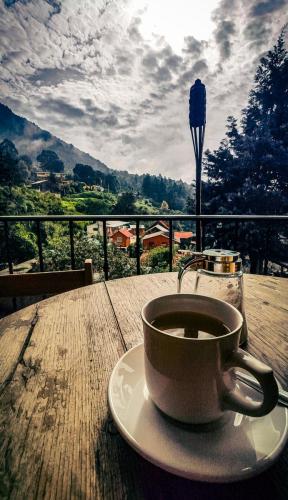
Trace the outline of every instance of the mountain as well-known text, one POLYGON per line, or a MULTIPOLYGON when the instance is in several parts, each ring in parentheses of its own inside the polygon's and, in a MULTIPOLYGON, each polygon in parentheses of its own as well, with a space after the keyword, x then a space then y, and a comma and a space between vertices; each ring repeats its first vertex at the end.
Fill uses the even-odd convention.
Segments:
MULTIPOLYGON (((132 191, 140 194, 151 200, 160 207, 163 201, 167 202, 171 210, 186 210, 186 201, 188 197, 194 196, 194 188, 181 180, 175 180, 164 177, 160 175, 138 174, 132 174, 127 171, 112 170, 99 160, 54 136, 49 132, 42 129, 30 121, 17 115, 6 106, 0 103, 0 143, 6 139, 14 143, 20 156, 26 155, 34 161, 42 150, 51 150, 58 154, 59 159, 63 161, 66 173, 71 172, 77 163, 88 165, 104 174, 111 174, 117 178, 120 192, 125 191, 132 191)), ((11 143, 7 142, 7 147, 11 148, 11 143)), ((108 184, 110 187, 112 181, 110 177, 108 184)))
POLYGON ((0 143, 5 139, 9 139, 15 144, 20 155, 26 155, 30 156, 32 160, 36 160, 37 155, 44 149, 50 149, 56 152, 59 157, 64 163, 66 172, 72 171, 76 163, 80 163, 89 165, 95 169, 107 174, 110 170, 106 165, 99 160, 82 151, 51 134, 50 132, 43 130, 32 122, 12 112, 10 108, 0 103, 0 143))

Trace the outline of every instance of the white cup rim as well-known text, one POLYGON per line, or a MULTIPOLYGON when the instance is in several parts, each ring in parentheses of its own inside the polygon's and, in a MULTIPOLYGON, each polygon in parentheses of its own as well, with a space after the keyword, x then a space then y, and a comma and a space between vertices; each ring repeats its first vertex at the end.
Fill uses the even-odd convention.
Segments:
POLYGON ((243 325, 243 317, 241 313, 232 305, 225 301, 211 297, 197 294, 181 293, 174 293, 156 297, 146 302, 142 308, 141 312, 141 316, 144 323, 150 328, 156 332, 161 334, 165 336, 172 337, 175 341, 204 342, 216 342, 222 339, 235 335, 236 332, 240 331, 243 325), (226 307, 234 312, 238 317, 239 323, 236 328, 229 332, 222 335, 216 336, 218 337, 203 338, 178 337, 172 334, 156 328, 145 318, 144 314, 145 310, 150 303, 155 302, 160 299, 171 298, 172 296, 182 298, 190 298, 203 300, 209 302, 216 302, 220 303, 226 307))

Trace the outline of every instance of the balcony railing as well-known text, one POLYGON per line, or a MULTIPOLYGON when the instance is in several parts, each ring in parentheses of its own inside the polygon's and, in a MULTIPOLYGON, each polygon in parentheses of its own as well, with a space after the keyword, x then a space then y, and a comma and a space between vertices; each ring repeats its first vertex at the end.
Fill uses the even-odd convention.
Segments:
MULTIPOLYGON (((45 222, 67 222, 69 227, 70 252, 71 262, 71 268, 75 270, 74 233, 74 223, 79 222, 88 221, 92 223, 98 222, 102 222, 103 226, 103 246, 104 260, 103 269, 105 280, 109 280, 109 267, 107 245, 107 222, 115 220, 128 221, 135 221, 136 225, 136 243, 135 247, 137 275, 141 274, 140 255, 140 241, 139 222, 160 220, 169 222, 169 270, 172 271, 173 259, 173 223, 178 222, 190 221, 193 222, 200 221, 201 247, 205 249, 205 231, 207 224, 216 223, 234 223, 234 248, 237 249, 239 224, 247 222, 260 223, 266 223, 266 230, 264 231, 266 240, 266 247, 268 250, 269 240, 269 232, 276 222, 288 223, 288 215, 202 215, 198 216, 194 215, 178 215, 154 214, 152 215, 46 215, 31 215, 0 216, 0 222, 4 227, 4 234, 8 267, 10 274, 13 274, 13 264, 11 256, 9 236, 9 227, 11 223, 22 222, 34 222, 36 226, 38 253, 40 271, 44 272, 43 249, 41 234, 41 224, 45 222)), ((267 265, 264 270, 267 274, 267 265)))

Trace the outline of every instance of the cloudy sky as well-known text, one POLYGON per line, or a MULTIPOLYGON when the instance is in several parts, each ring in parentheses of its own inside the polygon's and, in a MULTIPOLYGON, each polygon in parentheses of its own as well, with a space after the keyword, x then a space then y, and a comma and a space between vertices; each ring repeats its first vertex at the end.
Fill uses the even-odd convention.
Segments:
POLYGON ((188 101, 190 85, 200 77, 207 87, 207 122, 205 147, 216 148, 224 134, 226 117, 230 114, 240 117, 241 108, 247 103, 247 97, 259 59, 275 42, 282 26, 288 21, 288 0, 145 0, 0 0, 0 101, 55 135, 89 153, 115 169, 126 169, 132 172, 161 174, 190 181, 194 175, 193 152, 188 121, 188 101))

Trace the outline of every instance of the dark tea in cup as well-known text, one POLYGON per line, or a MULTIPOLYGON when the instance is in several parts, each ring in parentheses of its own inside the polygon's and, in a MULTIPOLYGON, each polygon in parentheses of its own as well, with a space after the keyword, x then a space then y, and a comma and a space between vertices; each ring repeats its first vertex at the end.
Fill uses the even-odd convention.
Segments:
POLYGON ((229 333, 229 328, 220 320, 216 318, 192 311, 179 311, 175 312, 168 312, 154 319, 151 323, 153 327, 170 334, 179 337, 204 339, 218 337, 229 333))

